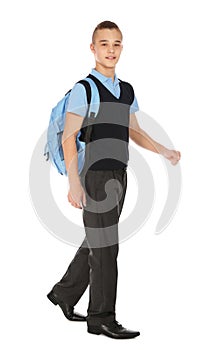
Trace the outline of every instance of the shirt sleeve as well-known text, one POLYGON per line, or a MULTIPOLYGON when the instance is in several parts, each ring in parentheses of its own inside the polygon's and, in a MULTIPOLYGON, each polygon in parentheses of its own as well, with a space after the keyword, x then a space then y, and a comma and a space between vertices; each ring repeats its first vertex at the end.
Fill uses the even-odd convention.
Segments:
POLYGON ((130 114, 134 114, 135 112, 139 111, 139 107, 138 102, 136 97, 134 97, 134 100, 130 108, 130 114))
POLYGON ((69 112, 77 114, 83 117, 85 117, 87 112, 87 106, 88 108, 87 100, 86 91, 83 85, 79 83, 76 83, 70 93, 67 104, 67 112, 69 112))

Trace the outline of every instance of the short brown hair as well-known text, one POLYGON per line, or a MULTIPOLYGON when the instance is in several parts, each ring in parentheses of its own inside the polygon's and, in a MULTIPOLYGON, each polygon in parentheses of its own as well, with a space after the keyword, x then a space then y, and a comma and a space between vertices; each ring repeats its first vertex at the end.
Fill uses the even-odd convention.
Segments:
POLYGON ((104 21, 100 23, 96 26, 96 27, 93 33, 92 38, 92 43, 94 43, 95 35, 98 30, 107 29, 115 29, 119 31, 121 35, 122 39, 123 37, 122 33, 121 31, 116 23, 109 21, 104 21))

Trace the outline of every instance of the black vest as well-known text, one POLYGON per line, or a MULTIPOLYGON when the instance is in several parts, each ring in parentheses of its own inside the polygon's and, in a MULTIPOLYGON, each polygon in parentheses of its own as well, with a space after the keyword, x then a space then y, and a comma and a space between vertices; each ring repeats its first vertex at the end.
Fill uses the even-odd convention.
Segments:
POLYGON ((130 107, 134 100, 134 92, 132 86, 126 82, 120 81, 120 97, 116 98, 97 78, 90 74, 88 77, 94 81, 98 89, 100 100, 99 112, 95 118, 85 118, 86 120, 81 129, 82 140, 88 127, 85 126, 86 122, 90 124, 89 137, 90 142, 86 142, 85 159, 87 167, 92 170, 108 170, 121 169, 127 167, 129 156, 129 151, 128 147, 129 143, 129 123, 130 107))

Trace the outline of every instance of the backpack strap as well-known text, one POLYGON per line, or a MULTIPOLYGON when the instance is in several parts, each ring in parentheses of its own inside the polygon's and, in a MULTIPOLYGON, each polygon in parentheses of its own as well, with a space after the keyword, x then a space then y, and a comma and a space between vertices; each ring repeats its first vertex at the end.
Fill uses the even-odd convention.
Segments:
POLYGON ((81 80, 77 82, 81 84, 85 87, 87 98, 87 102, 89 106, 91 102, 91 87, 88 81, 84 80, 81 80))
MULTIPOLYGON (((88 105, 90 105, 91 101, 91 87, 89 83, 85 80, 81 80, 76 83, 78 83, 82 84, 85 88, 86 92, 87 100, 88 105)), ((72 89, 70 89, 65 95, 65 96, 69 94, 70 93, 72 89)))
POLYGON ((96 84, 95 84, 94 80, 90 78, 90 75, 85 78, 86 83, 87 82, 88 82, 91 88, 92 94, 91 98, 90 113, 90 117, 95 118, 97 115, 99 110, 100 104, 100 100, 99 91, 96 84))
MULTIPOLYGON (((86 116, 87 117, 94 120, 98 113, 100 101, 99 94, 96 84, 92 80, 87 77, 86 78, 77 82, 83 85, 86 91, 87 100, 88 108, 86 116)), ((72 89, 70 89, 65 95, 65 96, 70 93, 72 89)))
POLYGON ((88 107, 86 115, 84 119, 81 127, 79 140, 85 142, 85 143, 89 143, 91 139, 92 127, 92 123, 93 125, 96 115, 98 114, 97 111, 99 108, 99 103, 97 103, 96 98, 97 100, 99 96, 98 91, 96 86, 90 78, 89 80, 87 76, 84 80, 80 80, 78 83, 82 84, 85 88, 86 89, 87 101, 88 107))

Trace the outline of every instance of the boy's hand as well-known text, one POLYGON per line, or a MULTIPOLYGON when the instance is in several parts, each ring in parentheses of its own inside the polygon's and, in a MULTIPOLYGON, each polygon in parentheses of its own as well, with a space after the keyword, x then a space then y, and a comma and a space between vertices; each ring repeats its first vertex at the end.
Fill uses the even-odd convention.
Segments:
POLYGON ((85 192, 79 180, 76 181, 70 181, 70 186, 68 194, 68 200, 71 204, 73 206, 76 208, 82 209, 82 203, 84 207, 85 205, 86 207, 86 197, 85 192))
POLYGON ((161 153, 162 155, 170 161, 172 165, 176 165, 180 159, 181 157, 181 155, 179 151, 171 150, 165 148, 161 153))

